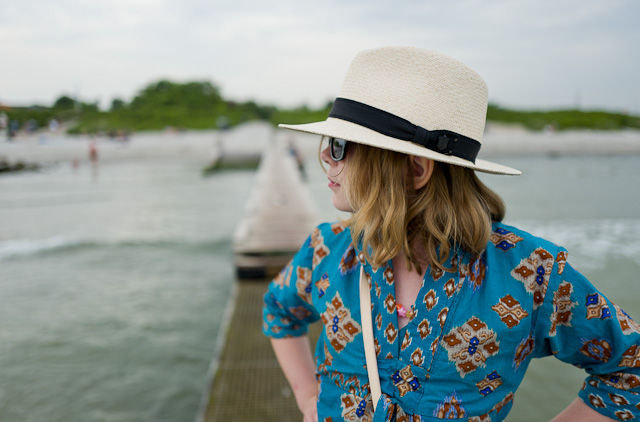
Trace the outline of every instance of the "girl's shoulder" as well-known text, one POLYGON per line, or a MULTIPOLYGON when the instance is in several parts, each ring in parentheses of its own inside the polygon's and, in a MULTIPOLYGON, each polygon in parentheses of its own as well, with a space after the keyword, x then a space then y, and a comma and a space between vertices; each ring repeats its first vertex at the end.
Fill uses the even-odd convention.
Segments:
POLYGON ((310 236, 310 242, 311 246, 316 246, 320 243, 329 246, 345 244, 347 247, 351 242, 351 235, 350 228, 339 221, 337 222, 327 222, 319 224, 313 231, 310 236))
POLYGON ((561 254, 566 255, 566 249, 546 239, 539 237, 519 228, 501 223, 493 223, 492 232, 487 249, 506 253, 510 255, 520 256, 521 258, 525 258, 531 254, 538 252, 538 253, 547 252, 555 257, 561 254))
POLYGON ((306 261, 312 260, 311 268, 315 269, 320 262, 333 261, 342 257, 347 250, 353 249, 351 237, 350 229, 340 222, 332 222, 328 223, 323 223, 317 226, 312 232, 297 255, 306 261))

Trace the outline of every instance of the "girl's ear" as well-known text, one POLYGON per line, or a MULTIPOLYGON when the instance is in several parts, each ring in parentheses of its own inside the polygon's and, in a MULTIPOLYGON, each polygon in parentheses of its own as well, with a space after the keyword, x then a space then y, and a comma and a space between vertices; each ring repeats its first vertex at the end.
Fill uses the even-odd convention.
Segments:
POLYGON ((412 173, 414 189, 418 190, 425 186, 432 174, 434 169, 434 164, 433 160, 424 157, 412 156, 411 155, 412 173))

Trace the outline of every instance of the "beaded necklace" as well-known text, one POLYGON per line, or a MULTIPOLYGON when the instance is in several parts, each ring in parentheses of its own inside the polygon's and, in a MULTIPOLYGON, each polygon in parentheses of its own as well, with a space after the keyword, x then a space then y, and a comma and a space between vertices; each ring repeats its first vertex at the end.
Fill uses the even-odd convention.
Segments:
POLYGON ((412 306, 410 310, 408 310, 401 304, 396 302, 396 307, 397 315, 400 317, 406 317, 410 319, 413 318, 415 312, 412 306))

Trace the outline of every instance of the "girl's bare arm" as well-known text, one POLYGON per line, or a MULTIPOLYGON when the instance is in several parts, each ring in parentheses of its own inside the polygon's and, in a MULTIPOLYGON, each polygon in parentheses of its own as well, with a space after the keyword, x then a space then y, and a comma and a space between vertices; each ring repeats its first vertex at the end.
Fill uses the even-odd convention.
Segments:
POLYGON ((271 339, 272 346, 278 361, 291 388, 295 396, 297 404, 304 417, 304 422, 317 422, 317 410, 316 406, 318 390, 318 386, 315 375, 315 367, 308 338, 307 336, 278 339, 271 339))

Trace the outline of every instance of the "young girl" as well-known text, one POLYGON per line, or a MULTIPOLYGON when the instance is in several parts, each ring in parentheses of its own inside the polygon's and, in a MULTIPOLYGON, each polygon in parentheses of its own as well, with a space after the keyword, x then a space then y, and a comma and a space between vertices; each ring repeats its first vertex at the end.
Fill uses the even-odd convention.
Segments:
POLYGON ((326 122, 282 127, 321 135, 329 144, 320 154, 326 166, 334 207, 352 213, 348 221, 318 226, 286 268, 275 278, 265 296, 264 333, 271 338, 274 350, 306 421, 431 421, 453 418, 475 421, 503 421, 509 412, 516 391, 532 358, 550 355, 584 369, 588 375, 578 397, 554 421, 629 420, 640 416, 640 327, 568 264, 566 250, 501 222, 506 211, 502 200, 479 180, 474 171, 518 175, 515 169, 477 159, 484 129, 487 104, 486 84, 474 71, 448 56, 415 48, 383 48, 360 53, 352 63, 340 93, 326 122), (359 289, 361 276, 370 295, 372 326, 375 369, 366 363, 359 289), (313 360, 306 336, 308 324, 321 320, 323 325, 313 360), (370 376, 380 380, 381 397, 372 399, 370 376))

